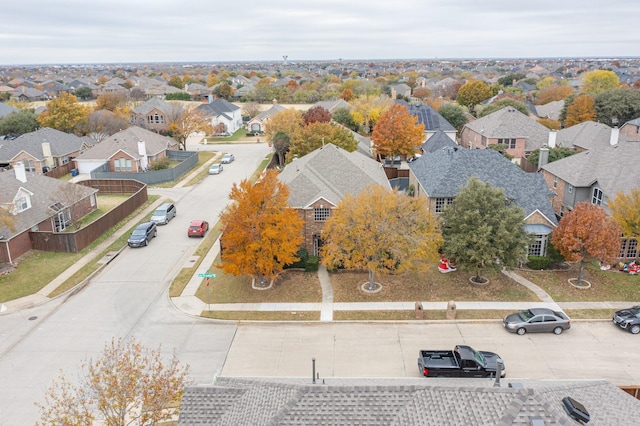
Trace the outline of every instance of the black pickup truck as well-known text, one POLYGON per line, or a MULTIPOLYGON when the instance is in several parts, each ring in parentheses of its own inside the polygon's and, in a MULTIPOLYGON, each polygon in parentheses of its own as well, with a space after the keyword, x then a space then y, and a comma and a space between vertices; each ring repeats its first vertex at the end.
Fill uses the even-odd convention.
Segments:
MULTIPOLYGON (((481 351, 477 351, 468 346, 462 345, 456 345, 453 351, 447 350, 420 350, 418 360, 418 368, 421 374, 426 377, 495 377, 497 368, 497 360, 502 361, 499 355, 491 352, 481 351)), ((506 371, 502 362, 501 377, 506 377, 506 371)))

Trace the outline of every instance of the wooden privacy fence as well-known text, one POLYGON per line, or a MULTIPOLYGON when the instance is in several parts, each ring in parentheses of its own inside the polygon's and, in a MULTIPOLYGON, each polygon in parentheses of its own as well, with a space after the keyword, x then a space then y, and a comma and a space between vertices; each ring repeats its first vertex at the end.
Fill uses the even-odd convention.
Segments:
POLYGON ((61 165, 43 174, 46 176, 58 179, 70 173, 73 168, 73 164, 74 163, 70 162, 69 163, 61 165))
POLYGON ((144 183, 132 180, 96 179, 83 181, 79 183, 99 190, 100 194, 132 194, 129 198, 119 205, 91 223, 74 232, 57 233, 46 231, 40 231, 30 232, 31 241, 33 249, 45 251, 64 252, 79 252, 90 244, 111 228, 134 212, 148 200, 147 188, 144 183))

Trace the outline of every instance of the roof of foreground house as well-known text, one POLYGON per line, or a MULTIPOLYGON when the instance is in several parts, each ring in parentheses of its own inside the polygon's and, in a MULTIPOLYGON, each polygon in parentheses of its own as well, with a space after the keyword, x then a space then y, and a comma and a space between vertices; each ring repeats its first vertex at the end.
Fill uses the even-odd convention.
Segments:
POLYGON ((175 140, 167 136, 163 136, 154 132, 136 126, 132 126, 115 134, 95 145, 76 158, 79 160, 106 160, 120 150, 124 151, 134 158, 141 158, 138 152, 138 141, 144 141, 147 155, 153 156, 177 144, 175 140))
POLYGON ((440 130, 438 130, 428 139, 422 144, 422 150, 425 152, 432 152, 440 150, 446 147, 456 147, 458 146, 450 137, 440 130))
POLYGON ((288 164, 278 176, 280 180, 288 185, 290 192, 288 203, 293 208, 305 208, 320 197, 336 205, 348 194, 359 194, 367 185, 376 184, 390 188, 390 184, 380 163, 364 155, 357 151, 349 152, 332 144, 326 145, 288 164))
POLYGON ((212 116, 217 117, 222 116, 230 120, 234 111, 240 110, 241 108, 229 102, 224 99, 215 99, 208 103, 202 104, 197 107, 197 109, 203 111, 208 114, 212 116))
POLYGON ((640 402, 607 381, 555 382, 519 382, 513 388, 504 383, 499 387, 493 387, 494 381, 482 379, 327 379, 329 384, 312 384, 307 380, 218 378, 216 385, 187 387, 183 396, 178 426, 204 425, 302 425, 339 424, 412 426, 416 425, 531 425, 534 418, 549 424, 569 425, 576 424, 563 408, 562 399, 568 396, 582 404, 589 413, 591 423, 601 425, 635 424, 640 413, 640 402))
POLYGON ((42 147, 43 143, 48 142, 51 150, 51 154, 55 157, 59 157, 80 151, 85 143, 83 139, 73 134, 66 133, 52 128, 45 127, 29 133, 24 134, 11 141, 3 141, 0 147, 0 161, 10 162, 16 155, 23 151, 40 160, 44 160, 45 156, 42 147))
POLYGON ((410 163, 409 167, 421 186, 430 198, 454 198, 467 183, 469 178, 476 177, 484 182, 490 183, 494 187, 503 189, 505 197, 513 201, 525 211, 525 218, 537 210, 554 224, 558 224, 549 197, 554 195, 548 188, 542 175, 538 173, 528 173, 524 171, 493 149, 477 150, 470 150, 459 148, 444 148, 438 151, 428 153, 410 163))
POLYGON ((539 123, 535 120, 523 114, 519 111, 511 106, 507 106, 486 116, 465 124, 465 127, 488 138, 526 138, 525 150, 531 152, 547 144, 549 137, 549 129, 539 123))

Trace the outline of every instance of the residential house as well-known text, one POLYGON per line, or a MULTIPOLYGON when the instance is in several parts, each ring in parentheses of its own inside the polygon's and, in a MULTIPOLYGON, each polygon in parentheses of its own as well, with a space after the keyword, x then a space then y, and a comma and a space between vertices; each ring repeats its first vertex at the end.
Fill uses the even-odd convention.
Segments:
POLYGON ((233 134, 242 127, 242 119, 241 108, 223 99, 210 99, 210 101, 197 107, 198 110, 204 112, 211 120, 211 124, 214 129, 216 129, 216 133, 226 133, 233 134))
POLYGON ((409 185, 414 188, 414 195, 426 199, 430 210, 437 214, 442 213, 445 207, 453 202, 460 190, 466 185, 469 178, 476 177, 482 181, 490 184, 494 187, 503 189, 505 197, 512 201, 525 212, 525 229, 536 236, 536 242, 529 247, 529 255, 545 256, 549 235, 557 223, 550 199, 554 194, 548 189, 542 174, 525 172, 496 151, 492 150, 469 150, 458 148, 445 148, 434 152, 427 153, 409 164, 409 185))
POLYGON ((591 121, 586 121, 567 128, 562 129, 556 132, 551 132, 556 134, 554 143, 553 138, 550 136, 549 147, 563 147, 573 149, 577 151, 583 151, 598 147, 605 147, 610 145, 612 138, 617 141, 619 129, 613 129, 605 124, 591 121))
POLYGON ((45 127, 32 132, 21 135, 13 140, 3 141, 0 145, 0 164, 13 166, 20 161, 28 172, 42 174, 68 163, 87 149, 92 145, 91 141, 77 136, 54 129, 45 127))
POLYGON ((443 131, 439 129, 423 143, 421 147, 423 153, 434 152, 440 150, 444 148, 454 148, 458 146, 456 142, 452 140, 450 136, 443 132, 443 131))
POLYGON ((75 159, 76 167, 80 174, 87 174, 99 167, 105 167, 110 172, 116 173, 121 172, 140 172, 145 170, 154 162, 167 156, 167 150, 178 150, 178 142, 173 139, 136 126, 132 126, 113 135, 102 141, 86 151, 75 159))
POLYGON ((261 112, 253 118, 247 122, 247 128, 249 132, 264 132, 267 123, 272 116, 277 113, 285 110, 286 108, 278 104, 273 104, 270 108, 266 110, 261 112))
POLYGON ((418 118, 418 124, 423 124, 425 129, 426 141, 440 131, 446 134, 452 141, 456 142, 456 134, 457 130, 450 123, 428 104, 409 104, 403 101, 397 101, 395 102, 406 107, 409 113, 410 113, 418 118))
POLYGON ((464 379, 447 379, 437 381, 414 379, 338 379, 330 377, 318 384, 310 383, 310 379, 260 378, 238 378, 218 377, 215 385, 190 386, 185 388, 177 425, 182 426, 211 425, 382 425, 411 426, 436 425, 490 425, 499 426, 528 425, 533 426, 582 424, 570 416, 562 400, 568 396, 586 409, 591 425, 634 425, 640 415, 640 401, 608 381, 543 381, 521 380, 498 383, 492 380, 464 379))
POLYGON ((620 129, 620 134, 627 138, 629 140, 640 140, 640 118, 636 118, 625 123, 623 125, 620 129))
POLYGON ((542 118, 546 118, 554 120, 560 120, 560 115, 564 106, 564 100, 559 100, 557 101, 553 101, 543 105, 535 105, 535 112, 538 117, 542 118))
POLYGON ((0 224, 0 262, 9 263, 14 263, 16 258, 29 251, 32 247, 30 232, 40 231, 61 232, 75 220, 84 216, 97 208, 96 189, 37 174, 27 172, 22 163, 17 163, 11 171, 0 172, 0 208, 8 212, 13 221, 13 229, 0 224))
POLYGON ((61 93, 66 92, 72 92, 70 88, 66 85, 54 80, 49 80, 40 84, 40 87, 42 87, 48 98, 53 98, 58 97, 61 93))
POLYGON ((11 93, 11 99, 22 102, 33 102, 38 101, 47 100, 47 94, 43 91, 34 88, 23 86, 17 86, 11 93))
POLYGON ((486 116, 465 124, 461 132, 460 145, 469 149, 484 149, 494 144, 504 144, 506 148, 506 153, 510 155, 517 161, 522 158, 526 158, 535 150, 546 145, 549 139, 549 129, 539 123, 535 120, 523 114, 511 106, 507 106, 486 116))
POLYGON ((321 107, 327 110, 333 114, 337 109, 344 108, 351 110, 353 106, 343 99, 338 99, 336 100, 328 100, 316 102, 313 106, 316 107, 321 107))
POLYGON ((174 113, 176 106, 154 97, 145 102, 132 110, 130 121, 136 126, 155 131, 162 131, 168 129, 171 119, 171 117, 174 113))
POLYGON ((202 84, 196 83, 191 83, 186 85, 185 86, 184 91, 190 95, 193 100, 197 100, 204 101, 208 100, 208 98, 212 93, 212 89, 202 84))
POLYGON ((407 99, 411 97, 411 87, 406 84, 402 83, 393 85, 390 86, 391 94, 391 98, 393 99, 397 99, 399 94, 402 98, 407 98, 407 99))
POLYGON ((304 246, 310 254, 318 255, 323 241, 322 232, 326 221, 341 200, 348 194, 356 195, 363 191, 366 186, 374 184, 391 189, 390 185, 381 164, 357 151, 349 152, 330 143, 288 164, 279 175, 278 179, 287 185, 290 191, 288 206, 297 210, 304 221, 304 246))

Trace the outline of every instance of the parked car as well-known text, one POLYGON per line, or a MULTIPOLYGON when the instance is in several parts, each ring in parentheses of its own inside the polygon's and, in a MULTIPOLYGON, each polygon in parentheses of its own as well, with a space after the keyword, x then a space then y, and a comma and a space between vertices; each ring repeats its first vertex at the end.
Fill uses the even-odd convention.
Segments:
POLYGON ((569 329, 571 326, 569 317, 563 312, 545 308, 532 308, 527 310, 511 314, 505 317, 503 321, 503 325, 507 331, 523 335, 528 332, 552 332, 557 335, 561 334, 565 330, 569 329))
POLYGON ((640 305, 635 305, 635 306, 628 308, 616 311, 613 316, 613 322, 621 328, 627 330, 633 334, 640 334, 640 305))
POLYGON ((209 173, 210 175, 215 174, 219 174, 223 171, 223 167, 222 164, 215 163, 217 164, 213 164, 210 166, 209 173))
POLYGON ((128 245, 131 247, 139 247, 148 245, 149 241, 153 238, 157 236, 157 225, 153 222, 145 222, 140 224, 133 230, 131 235, 128 240, 128 245))
POLYGON ((500 369, 500 377, 506 377, 506 370, 503 360, 496 353, 484 351, 478 351, 466 345, 456 345, 453 350, 419 350, 418 367, 420 374, 426 377, 495 377, 500 369), (502 363, 498 368, 498 362, 502 363))
POLYGON ((203 237, 209 228, 208 222, 204 220, 192 220, 188 229, 188 237, 196 236, 203 237))
POLYGON ((235 159, 233 154, 227 153, 222 157, 221 162, 223 164, 228 164, 234 161, 234 159, 235 159))
POLYGON ((177 215, 177 209, 173 203, 164 203, 157 208, 152 215, 150 220, 157 224, 166 224, 177 215))

